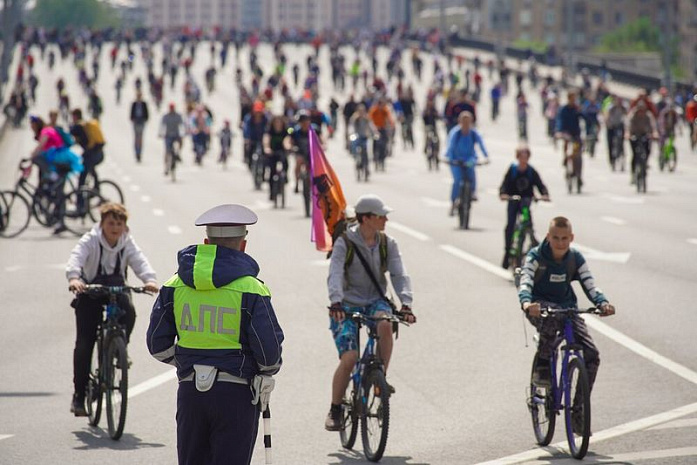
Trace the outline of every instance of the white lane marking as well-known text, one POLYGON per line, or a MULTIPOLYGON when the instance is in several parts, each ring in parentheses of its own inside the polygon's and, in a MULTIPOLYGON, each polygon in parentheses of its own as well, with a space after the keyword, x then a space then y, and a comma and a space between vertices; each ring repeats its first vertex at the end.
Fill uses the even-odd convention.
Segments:
POLYGON ((0 434, 0 440, 2 440, 10 438, 14 436, 15 435, 9 434, 0 434))
MULTIPOLYGON (((634 461, 679 457, 688 457, 697 455, 697 447, 687 447, 681 448, 656 450, 626 453, 614 455, 606 455, 601 458, 592 458, 591 461, 585 463, 598 464, 636 463, 634 461)), ((578 464, 577 460, 571 458, 563 459, 559 459, 555 458, 553 462, 557 465, 565 465, 578 464)), ((525 462, 525 465, 548 465, 551 461, 544 459, 525 462)))
POLYGON ((650 428, 652 430, 675 429, 678 428, 690 428, 697 427, 697 418, 689 418, 685 419, 682 419, 663 424, 650 428))
POLYGON ((141 199, 142 202, 147 203, 151 201, 151 197, 147 195, 142 195, 140 199, 141 199))
POLYGON ((697 245, 697 238, 691 238, 687 239, 687 242, 693 245, 697 245))
POLYGON ((5 271, 8 272, 14 272, 19 270, 23 267, 18 265, 15 265, 11 266, 5 267, 5 271))
POLYGON ((140 191, 140 186, 136 185, 132 185, 128 188, 133 192, 137 192, 140 191))
POLYGON ((182 229, 177 226, 171 225, 169 226, 168 227, 168 232, 175 235, 182 234, 182 229))
POLYGON ((53 264, 48 264, 44 265, 44 268, 60 270, 64 270, 66 266, 66 263, 57 263, 53 264))
POLYGON ((400 223, 393 221, 388 221, 389 228, 395 229, 416 239, 422 241, 427 241, 431 238, 425 234, 411 228, 400 223))
POLYGON ((271 209, 273 205, 271 202, 267 201, 257 200, 255 203, 257 209, 263 210, 267 210, 271 209))
MULTIPOLYGON (((697 403, 693 403, 679 408, 641 419, 633 421, 598 432, 594 432, 594 435, 590 439, 591 444, 639 431, 683 417, 697 412, 697 403)), ((559 451, 566 450, 567 442, 563 441, 552 445, 545 448, 535 449, 485 462, 482 462, 476 465, 509 465, 527 462, 552 456, 559 451)), ((549 463, 549 460, 542 463, 549 463)))
POLYGON ((127 175, 123 176, 122 175, 122 179, 125 183, 129 183, 131 181, 131 177, 127 175))
POLYGON ((498 189, 491 188, 487 188, 489 189, 486 189, 486 193, 491 195, 498 196, 499 194, 500 193, 498 189))
POLYGON ((164 216, 164 210, 155 208, 157 209, 153 209, 152 212, 154 216, 164 216))
POLYGON ((135 386, 129 388, 128 397, 130 399, 156 387, 157 387, 171 380, 176 379, 176 371, 177 370, 173 369, 149 379, 135 386))
POLYGON ((618 203, 631 204, 645 204, 645 199, 641 197, 629 197, 607 194, 603 195, 609 199, 613 201, 618 203))
POLYGON ((611 224, 621 226, 626 224, 626 221, 619 218, 608 216, 604 216, 600 219, 611 224))
POLYGON ((554 208, 557 206, 551 201, 544 201, 542 202, 538 202, 538 205, 544 208, 554 208))
POLYGON ((482 259, 451 245, 440 245, 439 248, 444 251, 456 257, 464 260, 489 272, 509 281, 512 281, 512 276, 510 272, 494 265, 482 259))
POLYGON ((692 383, 697 385, 697 373, 684 366, 665 357, 623 334, 596 318, 588 317, 583 315, 587 325, 611 339, 615 342, 627 348, 637 354, 692 383))
POLYGON ((618 263, 626 264, 631 257, 631 253, 625 252, 603 252, 574 242, 573 247, 582 252, 585 258, 618 263))
POLYGON ((310 262, 312 264, 310 265, 317 266, 328 267, 330 264, 330 260, 326 259, 322 259, 324 260, 314 260, 310 262))
POLYGON ((431 207, 445 207, 449 208, 451 205, 450 201, 439 200, 426 197, 421 197, 421 200, 427 205, 431 207))

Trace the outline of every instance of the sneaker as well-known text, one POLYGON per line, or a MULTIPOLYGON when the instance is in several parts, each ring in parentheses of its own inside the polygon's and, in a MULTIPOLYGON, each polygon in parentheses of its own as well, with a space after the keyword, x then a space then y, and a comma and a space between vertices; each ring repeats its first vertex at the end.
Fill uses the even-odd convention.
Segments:
POLYGON ((551 386, 551 375, 549 366, 547 366, 540 364, 536 368, 533 374, 532 383, 536 386, 549 389, 551 386))
POLYGON ((396 391, 394 387, 390 384, 386 382, 389 394, 392 395, 396 393, 396 391))
POLYGON ((328 431, 340 431, 342 426, 341 421, 341 405, 332 405, 325 421, 325 429, 328 431))
MULTIPOLYGON (((574 410, 572 414, 572 429, 573 433, 579 436, 583 435, 583 426, 582 410, 574 410)), ((592 436, 592 432, 589 430, 589 436, 592 436)))
POLYGON ((74 394, 71 404, 70 411, 72 413, 77 417, 82 417, 87 416, 87 411, 86 413, 84 398, 79 398, 77 394, 74 394))

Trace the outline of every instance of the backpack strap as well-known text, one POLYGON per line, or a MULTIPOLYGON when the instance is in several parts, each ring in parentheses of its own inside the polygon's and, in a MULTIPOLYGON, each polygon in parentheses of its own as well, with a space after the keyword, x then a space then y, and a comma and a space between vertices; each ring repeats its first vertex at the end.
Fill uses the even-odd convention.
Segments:
MULTIPOLYGON (((382 230, 379 234, 379 240, 378 244, 380 257, 380 269, 383 274, 387 271, 388 245, 387 236, 382 230)), ((352 262, 355 255, 355 247, 353 242, 349 240, 345 232, 340 235, 345 241, 347 248, 345 257, 344 270, 347 271, 352 262)))

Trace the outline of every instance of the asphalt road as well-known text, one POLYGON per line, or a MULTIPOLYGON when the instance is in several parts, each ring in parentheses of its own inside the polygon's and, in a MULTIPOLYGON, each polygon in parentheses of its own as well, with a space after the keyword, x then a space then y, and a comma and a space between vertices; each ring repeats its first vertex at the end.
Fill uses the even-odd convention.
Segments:
MULTIPOLYGON (((558 448, 536 448, 526 405, 526 389, 533 349, 531 328, 524 325, 509 272, 500 269, 506 206, 497 199, 498 187, 518 145, 513 98, 503 101, 500 121, 489 122, 488 84, 486 80, 479 125, 493 163, 478 170, 480 201, 474 206, 471 231, 460 231, 447 212, 451 179, 449 171, 429 172, 421 150, 404 151, 398 139, 385 173, 376 173, 368 184, 354 182, 353 165, 338 138, 329 141, 326 151, 343 184, 345 196, 351 204, 363 193, 376 193, 395 209, 386 228, 398 241, 413 282, 418 324, 401 331, 388 377, 398 392, 392 399, 392 422, 384 464, 567 463, 562 426, 557 427, 558 448)), ((586 183, 583 195, 566 195, 558 150, 547 140, 536 93, 532 93, 529 127, 532 162, 550 188, 553 202, 533 207, 539 237, 549 219, 561 214, 572 220, 577 244, 585 254, 598 283, 619 310, 614 318, 588 321, 603 359, 593 396, 593 437, 586 463, 689 464, 697 462, 697 319, 695 315, 697 243, 694 202, 697 156, 690 154, 685 136, 678 141, 679 163, 676 173, 660 173, 653 158, 645 196, 634 192, 626 173, 610 173, 603 142, 595 158, 585 160, 586 183)), ((259 213, 259 223, 251 228, 247 252, 258 261, 286 336, 283 367, 272 398, 275 464, 364 464, 359 443, 355 452, 341 450, 337 435, 323 430, 336 354, 328 329, 326 279, 328 263, 310 241, 310 223, 303 215, 300 196, 289 193, 288 209, 272 210, 265 193, 256 192, 240 158, 241 135, 235 134, 233 159, 226 172, 216 166, 217 140, 202 167, 194 166, 190 142, 185 145, 184 162, 176 185, 163 176, 162 143, 157 137, 159 114, 151 103, 152 118, 146 130, 144 163, 136 164, 128 115, 135 75, 130 73, 120 107, 114 103, 114 72, 109 71, 105 52, 99 87, 106 109, 102 121, 108 144, 100 175, 117 181, 125 191, 132 233, 164 282, 176 269, 176 251, 205 237, 192 223, 197 215, 218 203, 243 203, 259 213)), ((0 464, 85 463, 165 464, 176 461, 175 415, 176 387, 171 370, 150 357, 143 341, 153 297, 135 296, 138 318, 129 351, 133 362, 126 434, 117 442, 68 412, 72 389, 73 314, 64 274, 64 264, 77 237, 55 237, 34 222, 20 238, 0 240, 1 305, 0 310, 0 464)), ((0 185, 8 189, 16 178, 18 161, 35 146, 27 127, 8 131, 0 144, 0 185)), ((59 75, 65 76, 72 99, 85 107, 74 70, 67 60, 50 72, 40 63, 40 100, 35 111, 43 115, 58 102, 53 85, 59 75)), ((237 127, 239 111, 231 64, 217 78, 217 92, 203 99, 214 111, 216 131, 225 117, 237 127)), ((201 45, 193 72, 201 84, 209 60, 208 47, 201 45)), ((324 106, 332 93, 328 72, 323 73, 320 89, 324 106)), ((290 60, 302 63, 310 48, 287 47, 290 60)), ((181 74, 173 97, 168 85, 165 102, 173 99, 181 109, 181 74)), ((271 48, 262 46, 259 62, 270 70, 271 48)), ((429 84, 414 84, 420 105, 429 84)), ((416 123, 416 146, 423 147, 423 128, 416 123)), ((262 442, 258 442, 254 464, 263 463, 262 442)), ((134 71, 145 79, 144 68, 139 61, 134 71)), ((247 52, 243 49, 241 64, 247 71, 247 52)), ((341 102, 348 92, 335 93, 341 102)), ((325 65, 329 51, 321 51, 325 65)))

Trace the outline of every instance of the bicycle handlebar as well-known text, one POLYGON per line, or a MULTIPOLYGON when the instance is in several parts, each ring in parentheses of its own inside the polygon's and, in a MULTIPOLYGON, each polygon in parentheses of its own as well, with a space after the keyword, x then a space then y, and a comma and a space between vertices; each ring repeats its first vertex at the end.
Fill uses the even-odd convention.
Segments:
POLYGON ((153 293, 147 290, 142 286, 137 287, 129 286, 106 286, 98 284, 87 284, 83 292, 84 294, 97 295, 123 294, 130 291, 142 294, 153 295, 153 293))
POLYGON ((551 315, 560 314, 583 314, 585 313, 599 315, 603 313, 601 309, 597 307, 592 307, 585 309, 580 309, 575 307, 565 308, 558 308, 542 307, 540 310, 542 317, 547 317, 551 315))
POLYGON ((405 322, 403 315, 389 315, 371 316, 367 316, 361 313, 357 312, 350 313, 350 318, 355 322, 359 323, 363 323, 369 321, 387 321, 395 323, 399 323, 410 327, 409 323, 405 322))
POLYGON ((474 163, 470 161, 467 162, 459 160, 451 160, 446 158, 442 158, 441 161, 445 163, 453 166, 468 167, 480 166, 490 164, 490 162, 488 158, 483 161, 479 159, 474 163))

